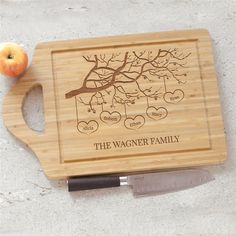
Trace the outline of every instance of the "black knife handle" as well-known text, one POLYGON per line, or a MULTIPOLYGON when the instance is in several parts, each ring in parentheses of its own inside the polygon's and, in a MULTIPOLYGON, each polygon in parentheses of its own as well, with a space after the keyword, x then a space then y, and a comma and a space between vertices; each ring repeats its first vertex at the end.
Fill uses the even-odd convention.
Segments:
POLYGON ((86 177, 77 177, 69 178, 68 181, 68 190, 69 192, 76 191, 93 189, 104 188, 115 187, 119 187, 120 185, 120 181, 119 176, 90 176, 86 177))

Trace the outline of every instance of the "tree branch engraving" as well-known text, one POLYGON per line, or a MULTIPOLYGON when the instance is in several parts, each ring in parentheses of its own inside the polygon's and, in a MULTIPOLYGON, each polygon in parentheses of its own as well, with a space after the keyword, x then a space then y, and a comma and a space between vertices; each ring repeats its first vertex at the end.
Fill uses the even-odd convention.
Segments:
MULTIPOLYGON (((75 97, 76 102, 88 106, 88 112, 96 113, 95 106, 102 106, 106 104, 113 108, 117 105, 123 105, 126 112, 126 107, 135 104, 138 99, 145 98, 147 101, 147 108, 146 112, 148 117, 152 119, 156 117, 161 119, 166 117, 168 113, 167 109, 163 107, 156 108, 149 105, 149 99, 162 99, 166 102, 172 103, 181 101, 184 96, 184 92, 178 88, 173 92, 167 90, 166 81, 174 81, 179 84, 185 84, 187 81, 186 62, 191 53, 184 53, 176 48, 171 49, 159 49, 154 52, 149 50, 137 51, 129 51, 109 54, 85 55, 83 57, 84 61, 92 66, 82 80, 82 84, 80 87, 70 91, 65 94, 65 98, 68 99, 75 97), (162 83, 155 83, 159 81, 162 83)), ((138 115, 135 119, 145 123, 145 118, 138 115)), ((109 113, 107 110, 106 114, 116 116, 118 112, 109 113)), ((129 120, 131 118, 125 117, 129 120)))

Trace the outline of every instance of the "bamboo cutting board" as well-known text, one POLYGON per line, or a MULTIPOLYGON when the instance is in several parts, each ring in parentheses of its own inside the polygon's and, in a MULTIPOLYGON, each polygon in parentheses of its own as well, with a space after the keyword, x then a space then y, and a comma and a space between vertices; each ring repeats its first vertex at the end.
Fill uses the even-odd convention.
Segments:
POLYGON ((6 96, 4 104, 4 116, 5 124, 10 131, 32 149, 40 161, 47 176, 51 178, 61 178, 72 176, 119 173, 194 166, 222 163, 226 158, 225 142, 216 77, 214 68, 210 36, 206 30, 192 30, 143 34, 65 41, 42 43, 36 47, 32 65, 6 96), (43 89, 45 124, 45 132, 40 134, 30 129, 26 124, 22 115, 22 104, 27 93, 35 86, 41 85, 43 89))

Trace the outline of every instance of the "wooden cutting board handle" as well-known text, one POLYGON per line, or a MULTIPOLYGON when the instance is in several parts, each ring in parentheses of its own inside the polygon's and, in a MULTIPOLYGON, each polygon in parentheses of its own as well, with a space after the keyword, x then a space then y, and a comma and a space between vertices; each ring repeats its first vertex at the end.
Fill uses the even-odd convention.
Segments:
POLYGON ((36 86, 40 85, 36 78, 35 78, 31 67, 25 73, 16 83, 10 90, 8 94, 5 96, 3 109, 4 109, 3 113, 4 119, 5 124, 9 131, 13 133, 17 138, 23 141, 26 145, 30 146, 35 143, 40 141, 44 138, 44 134, 39 133, 34 131, 27 125, 23 116, 22 109, 23 104, 26 96, 29 91, 36 86))
MULTIPOLYGON (((49 72, 45 73, 45 67, 49 68, 53 67, 50 62, 51 58, 51 50, 40 50, 41 45, 39 44, 35 49, 33 59, 31 64, 27 71, 16 82, 5 97, 3 107, 3 116, 5 125, 9 131, 33 151, 38 158, 44 171, 49 161, 54 163, 52 172, 54 172, 54 168, 58 170, 58 163, 60 163, 60 154, 58 148, 57 122, 56 118, 54 94, 52 74, 49 72), (43 96, 44 117, 45 123, 44 132, 40 133, 30 128, 27 124, 23 116, 22 107, 23 109, 24 100, 32 89, 38 86, 42 86, 43 96), (44 52, 44 57, 39 59, 40 52, 44 52)), ((46 171, 45 174, 49 175, 46 171)))

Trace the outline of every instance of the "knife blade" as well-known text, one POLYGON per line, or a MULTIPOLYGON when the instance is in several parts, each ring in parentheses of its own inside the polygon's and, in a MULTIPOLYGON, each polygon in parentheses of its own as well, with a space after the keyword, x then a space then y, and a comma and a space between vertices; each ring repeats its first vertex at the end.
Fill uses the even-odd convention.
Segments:
POLYGON ((182 190, 194 187, 208 182, 214 180, 214 178, 209 171, 200 169, 188 169, 184 170, 180 170, 164 172, 149 173, 145 174, 141 174, 126 176, 96 176, 74 177, 68 179, 68 192, 76 191, 93 189, 102 188, 117 187, 126 185, 130 185, 133 191, 134 197, 157 194, 163 194, 182 190))
POLYGON ((156 194, 158 195, 178 191, 184 190, 190 188, 201 185, 210 181, 214 180, 214 178, 209 171, 205 170, 197 169, 188 169, 190 170, 173 171, 165 172, 161 172, 153 174, 146 174, 134 176, 128 176, 128 182, 132 187, 134 196, 139 196, 156 194))

